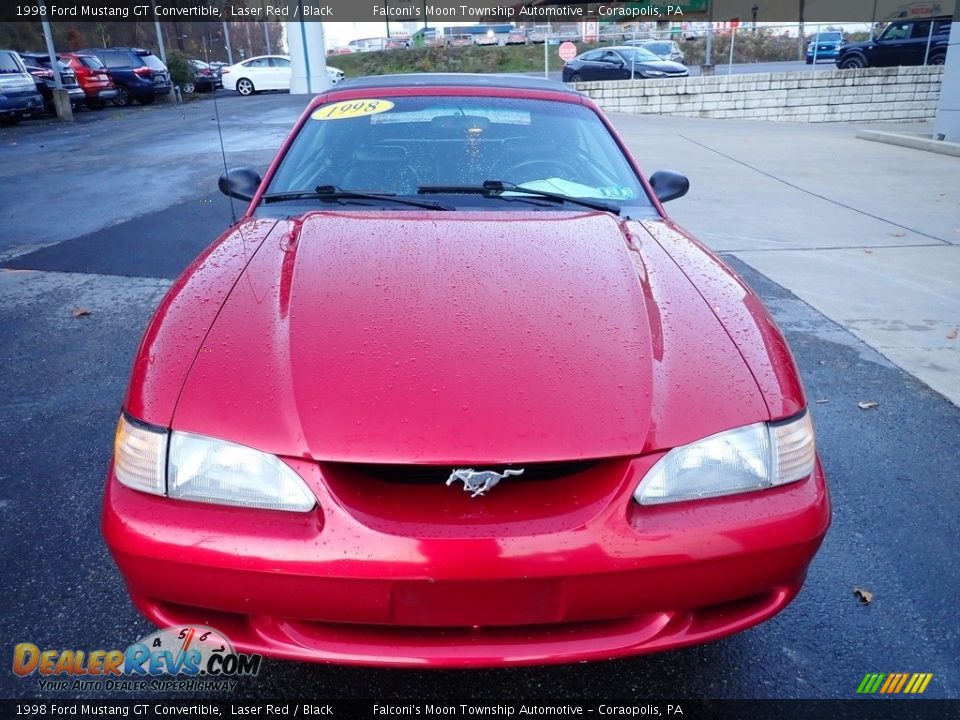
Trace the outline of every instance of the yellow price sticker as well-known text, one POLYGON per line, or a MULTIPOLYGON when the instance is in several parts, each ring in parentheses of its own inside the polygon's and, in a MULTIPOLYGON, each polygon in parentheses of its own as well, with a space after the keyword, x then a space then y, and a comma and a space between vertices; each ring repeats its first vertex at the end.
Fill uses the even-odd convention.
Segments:
POLYGON ((312 113, 311 118, 315 120, 332 120, 353 118, 382 113, 388 111, 394 107, 394 103, 380 99, 358 99, 338 102, 320 107, 312 113))

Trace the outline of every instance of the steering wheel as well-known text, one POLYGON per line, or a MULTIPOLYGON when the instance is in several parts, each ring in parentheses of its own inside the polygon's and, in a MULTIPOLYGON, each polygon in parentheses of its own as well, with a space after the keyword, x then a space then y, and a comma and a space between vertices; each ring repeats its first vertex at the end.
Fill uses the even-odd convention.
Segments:
POLYGON ((551 177, 559 177, 571 180, 583 174, 577 168, 561 160, 549 159, 536 159, 518 163, 509 169, 507 179, 517 183, 531 179, 545 179, 551 177), (548 172, 542 173, 533 173, 532 168, 542 168, 548 172), (526 175, 534 175, 528 179, 526 175))

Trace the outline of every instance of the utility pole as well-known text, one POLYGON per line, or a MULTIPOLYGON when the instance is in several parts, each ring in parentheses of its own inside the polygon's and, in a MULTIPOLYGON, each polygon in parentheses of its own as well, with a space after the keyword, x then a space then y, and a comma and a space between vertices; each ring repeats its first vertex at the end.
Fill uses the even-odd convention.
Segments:
POLYGON ((246 45, 247 51, 252 58, 256 54, 253 51, 251 38, 249 25, 251 24, 246 22, 243 23, 246 39, 246 45))
MULTIPOLYGON (((267 21, 262 21, 262 25, 264 36, 266 51, 268 55, 272 54, 271 44, 269 36, 268 25, 267 21)), ((265 0, 261 1, 261 7, 264 8, 264 14, 266 4, 265 0)))
POLYGON ((223 20, 222 25, 224 34, 225 46, 227 54, 228 62, 231 66, 234 64, 232 52, 230 35, 229 30, 229 26, 227 22, 223 20))
POLYGON ((804 22, 805 0, 799 0, 799 18, 798 41, 798 60, 803 60, 805 56, 805 31, 804 22))
POLYGON ((52 94, 56 115, 60 121, 73 121, 72 105, 67 90, 64 89, 54 46, 52 30, 47 15, 43 15, 41 20, 46 46, 54 77, 54 87, 52 94))
POLYGON ((161 27, 158 19, 157 18, 155 4, 154 0, 151 0, 151 4, 154 14, 154 20, 155 30, 157 37, 157 41, 159 48, 160 59, 166 66, 167 61, 163 37, 161 27))
POLYGON ((713 35, 713 0, 708 0, 708 14, 706 44, 704 65, 701 68, 701 75, 714 75, 714 67, 712 59, 713 35))

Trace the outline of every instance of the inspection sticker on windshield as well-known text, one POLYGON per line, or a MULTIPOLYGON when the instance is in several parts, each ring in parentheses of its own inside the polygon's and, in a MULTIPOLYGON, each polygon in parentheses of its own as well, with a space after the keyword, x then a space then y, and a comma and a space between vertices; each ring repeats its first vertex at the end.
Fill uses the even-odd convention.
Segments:
POLYGON ((380 99, 358 99, 338 102, 320 107, 312 113, 311 118, 315 120, 331 120, 353 118, 377 114, 389 111, 394 107, 394 103, 380 99))

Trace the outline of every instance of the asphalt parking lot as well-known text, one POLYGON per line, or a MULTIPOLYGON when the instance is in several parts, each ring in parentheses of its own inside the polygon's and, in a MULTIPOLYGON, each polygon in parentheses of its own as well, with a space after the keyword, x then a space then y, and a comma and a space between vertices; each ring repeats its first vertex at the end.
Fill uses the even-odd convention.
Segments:
MULTIPOLYGON (((505 670, 441 671, 374 670, 267 661, 258 677, 240 682, 235 698, 509 699, 616 698, 851 698, 866 672, 933 672, 925 697, 960 699, 960 567, 955 561, 960 530, 960 408, 949 400, 956 374, 957 283, 960 206, 957 159, 856 141, 853 126, 774 126, 761 123, 616 116, 616 125, 648 172, 668 165, 691 175, 692 193, 668 207, 675 217, 728 260, 769 306, 793 348, 810 398, 833 501, 834 523, 799 598, 782 614, 757 628, 710 645, 608 663, 505 670), (876 322, 887 315, 886 303, 901 309, 900 330, 876 322), (873 593, 870 605, 857 600, 854 587, 873 593)), ((0 131, 0 397, 0 569, 0 649, 9 653, 19 641, 52 648, 121 649, 154 629, 132 608, 99 534, 99 505, 113 434, 134 351, 149 316, 172 280, 230 221, 229 202, 215 190, 223 165, 212 101, 204 100, 181 106, 136 107, 66 125, 43 121, 0 131)), ((303 96, 264 95, 250 98, 223 96, 219 102, 227 164, 264 168, 307 101, 303 96)), ((35 678, 22 679, 0 670, 2 697, 73 697, 39 690, 35 678)))

